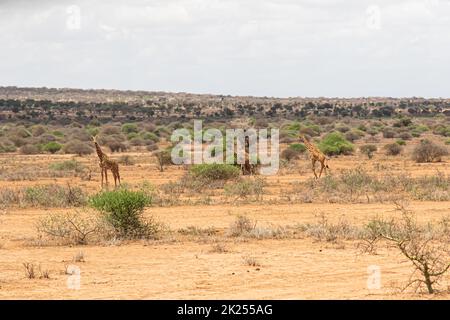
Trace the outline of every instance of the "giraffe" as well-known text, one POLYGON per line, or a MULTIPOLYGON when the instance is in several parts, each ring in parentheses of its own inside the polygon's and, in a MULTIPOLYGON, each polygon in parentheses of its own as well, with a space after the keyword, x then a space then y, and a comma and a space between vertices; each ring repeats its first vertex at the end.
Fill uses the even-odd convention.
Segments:
POLYGON ((244 157, 244 162, 241 166, 241 171, 242 175, 255 175, 257 170, 257 164, 254 164, 250 162, 250 149, 249 136, 245 136, 244 157))
POLYGON ((308 149, 312 163, 312 169, 316 179, 320 178, 323 171, 326 173, 326 170, 329 169, 328 165, 325 163, 328 159, 317 147, 307 140, 305 136, 301 134, 300 133, 300 137, 304 144, 307 149, 308 149), (319 161, 321 165, 319 176, 317 176, 315 168, 315 165, 317 161, 319 161))
POLYGON ((104 182, 104 178, 106 181, 106 185, 108 185, 108 183, 107 170, 111 170, 112 173, 114 178, 115 187, 117 187, 117 182, 121 184, 119 171, 119 167, 117 162, 113 160, 109 159, 109 157, 103 152, 98 143, 95 136, 92 137, 96 150, 97 154, 99 158, 99 165, 101 169, 101 174, 102 178, 101 183, 103 189, 104 182))

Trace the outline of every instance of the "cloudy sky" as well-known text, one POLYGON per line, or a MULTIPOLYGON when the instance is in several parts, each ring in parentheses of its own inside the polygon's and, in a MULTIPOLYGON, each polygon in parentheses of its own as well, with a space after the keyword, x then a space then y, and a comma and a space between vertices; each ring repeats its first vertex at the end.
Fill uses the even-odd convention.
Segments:
POLYGON ((93 1, 83 0, 34 1, 16 0, 0 0, 0 85, 159 90, 165 91, 287 97, 298 96, 356 97, 363 96, 394 96, 450 97, 450 0, 166 0, 93 1))

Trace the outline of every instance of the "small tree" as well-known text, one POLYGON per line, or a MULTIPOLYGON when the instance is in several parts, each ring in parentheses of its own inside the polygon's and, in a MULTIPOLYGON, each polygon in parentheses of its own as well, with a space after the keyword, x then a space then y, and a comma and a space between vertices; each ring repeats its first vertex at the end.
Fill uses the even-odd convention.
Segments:
POLYGON ((156 158, 157 162, 160 172, 162 172, 164 171, 164 167, 169 165, 173 164, 172 162, 171 153, 171 149, 166 149, 164 150, 159 150, 154 153, 154 154, 156 158))

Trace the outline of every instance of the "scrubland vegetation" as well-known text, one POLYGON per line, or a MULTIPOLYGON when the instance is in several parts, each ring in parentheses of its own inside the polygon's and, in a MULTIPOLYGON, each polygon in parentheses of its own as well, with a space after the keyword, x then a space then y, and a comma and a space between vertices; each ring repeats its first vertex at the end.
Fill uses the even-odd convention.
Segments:
MULTIPOLYGON (((50 280, 71 274, 66 263, 84 264, 90 278, 85 284, 91 290, 98 280, 89 273, 108 267, 113 259, 120 270, 107 269, 106 275, 134 275, 138 288, 140 281, 159 281, 174 271, 179 282, 178 274, 188 269, 189 292, 202 292, 198 287, 209 286, 217 270, 226 270, 231 274, 217 273, 221 277, 236 276, 276 283, 276 278, 314 276, 314 270, 307 269, 311 260, 327 278, 328 283, 338 282, 345 275, 352 279, 372 262, 381 265, 387 277, 395 270, 401 293, 391 291, 393 285, 384 282, 383 297, 424 293, 448 297, 449 271, 449 212, 444 212, 450 202, 449 137, 449 102, 445 100, 397 99, 340 100, 247 98, 156 94, 143 97, 143 93, 117 94, 118 102, 103 102, 95 93, 90 101, 83 99, 65 102, 39 97, 0 99, 0 249, 8 261, 0 265, 8 275, 0 279, 0 295, 4 286, 17 293, 23 285, 22 280, 40 282, 32 285, 50 287, 50 280), (171 160, 170 133, 181 127, 193 132, 192 118, 204 117, 204 129, 251 128, 280 128, 280 169, 276 176, 242 175, 240 166, 231 164, 174 165, 171 160), (94 134, 111 159, 119 163, 123 182, 120 188, 100 188, 100 170, 91 138, 94 134), (298 137, 301 132, 328 157, 329 171, 318 180, 313 178, 308 150, 298 137), (335 268, 342 261, 340 277, 332 278, 332 272, 321 267, 328 262, 335 268), (47 264, 61 259, 64 265, 52 268, 47 264), (70 256, 61 258, 53 255, 67 255, 70 248, 70 256), (153 276, 139 275, 150 270, 153 276)), ((285 298, 295 296, 302 287, 297 283, 285 298)), ((238 280, 233 286, 236 293, 242 289, 238 280)), ((281 289, 294 280, 290 278, 279 285, 281 289)), ((105 280, 118 291, 119 286, 111 280, 105 280)), ((320 277, 312 281, 321 288, 322 281, 320 277)))

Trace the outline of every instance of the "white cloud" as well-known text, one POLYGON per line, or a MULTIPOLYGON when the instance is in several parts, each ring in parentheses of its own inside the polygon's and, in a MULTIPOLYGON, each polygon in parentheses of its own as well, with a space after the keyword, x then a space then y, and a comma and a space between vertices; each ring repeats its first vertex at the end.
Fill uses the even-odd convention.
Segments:
POLYGON ((160 90, 284 96, 357 96, 378 95, 401 96, 450 96, 449 89, 444 86, 450 79, 450 68, 447 56, 450 46, 450 0, 402 0, 393 2, 385 0, 170 0, 90 1, 86 0, 48 1, 32 6, 24 1, 6 1, 0 3, 0 40, 2 44, 0 52, 0 85, 58 86, 160 90), (80 8, 80 28, 67 28, 67 8, 73 4, 80 8), (368 28, 367 9, 370 5, 380 7, 380 28, 368 28))

